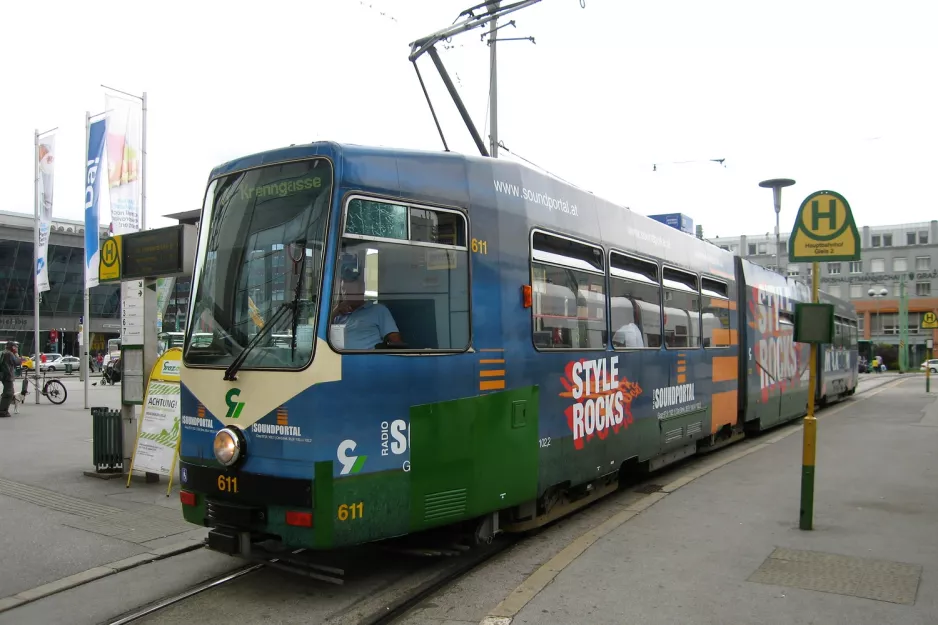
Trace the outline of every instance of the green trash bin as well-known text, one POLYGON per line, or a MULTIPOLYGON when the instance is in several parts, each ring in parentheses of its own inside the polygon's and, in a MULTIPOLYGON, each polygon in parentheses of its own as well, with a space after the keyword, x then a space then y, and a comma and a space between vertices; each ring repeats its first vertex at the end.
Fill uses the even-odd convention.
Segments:
POLYGON ((93 464, 97 473, 119 473, 123 471, 123 436, 121 419, 119 410, 112 410, 106 407, 92 407, 91 410, 93 431, 92 436, 93 464))
POLYGON ((73 372, 72 364, 70 363, 66 363, 65 368, 65 370, 66 374, 71 375, 73 372))

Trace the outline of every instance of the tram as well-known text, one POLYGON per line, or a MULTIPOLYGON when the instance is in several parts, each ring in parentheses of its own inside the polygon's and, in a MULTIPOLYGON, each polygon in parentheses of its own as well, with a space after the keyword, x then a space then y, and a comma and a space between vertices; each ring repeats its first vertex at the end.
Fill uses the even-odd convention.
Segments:
MULTIPOLYGON (((286 547, 326 550, 452 525, 469 526, 481 540, 499 531, 522 531, 547 522, 613 490, 621 476, 651 470, 802 416, 808 404, 810 346, 793 342, 794 305, 810 298, 805 284, 764 269, 705 242, 517 163, 448 153, 407 151, 319 142, 242 157, 213 169, 204 198, 183 359, 180 476, 185 519, 210 529, 209 546, 224 553, 246 555, 269 540, 286 547)), ((826 381, 818 385, 818 401, 831 401, 853 393, 856 386, 856 315, 851 305, 824 294, 837 308, 837 339, 817 356, 826 381)))

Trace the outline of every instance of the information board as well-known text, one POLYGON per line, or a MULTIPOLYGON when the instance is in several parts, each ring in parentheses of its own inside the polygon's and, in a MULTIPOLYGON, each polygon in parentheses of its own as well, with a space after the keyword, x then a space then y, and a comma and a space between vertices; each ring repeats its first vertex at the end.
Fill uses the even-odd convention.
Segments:
POLYGON ((130 471, 134 469, 165 476, 170 476, 174 468, 180 433, 180 375, 182 350, 177 347, 167 351, 156 362, 151 372, 138 429, 138 434, 130 471))
POLYGON ((123 235, 122 250, 121 275, 124 280, 151 277, 176 275, 183 272, 183 226, 179 225, 123 235))

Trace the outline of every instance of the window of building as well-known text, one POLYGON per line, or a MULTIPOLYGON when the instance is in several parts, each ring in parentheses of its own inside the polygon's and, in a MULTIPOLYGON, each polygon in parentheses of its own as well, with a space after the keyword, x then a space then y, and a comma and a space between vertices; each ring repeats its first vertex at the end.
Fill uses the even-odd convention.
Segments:
POLYGON ((727 245, 720 245, 720 248, 726 251, 730 251, 730 247, 727 245))
POLYGON ((916 243, 916 233, 914 232, 908 232, 906 233, 907 241, 907 245, 915 245, 916 243))
POLYGON ((871 259, 871 266, 870 270, 874 273, 881 273, 885 271, 885 260, 881 258, 876 259, 871 259))
POLYGON ((893 272, 907 272, 908 268, 907 258, 902 257, 900 258, 893 258, 893 272))
POLYGON ((610 321, 613 334, 612 344, 615 349, 628 348, 659 348, 662 344, 661 321, 661 292, 658 268, 656 263, 613 252, 610 256, 610 321))
POLYGON ((874 235, 871 237, 871 241, 872 247, 881 247, 881 236, 879 235, 874 235))
POLYGON ((931 258, 927 256, 923 257, 915 257, 915 267, 916 271, 925 271, 930 270, 931 266, 931 258))
POLYGON ((827 263, 827 268, 828 274, 832 274, 836 275, 841 273, 841 263, 838 262, 834 263, 827 263))
POLYGON ((893 286, 893 296, 899 298, 897 297, 901 297, 902 285, 900 282, 895 282, 893 286))
POLYGON ((852 284, 849 288, 850 298, 862 298, 864 294, 863 291, 863 285, 857 284, 852 284))
POLYGON ((542 349, 601 349, 605 347, 607 335, 605 314, 606 304, 603 252, 600 248, 569 239, 535 231, 532 240, 532 291, 533 339, 535 347, 542 349))
POLYGON ((865 316, 859 316, 857 320, 857 324, 858 336, 863 335, 865 331, 865 316))
POLYGON ((669 348, 692 348, 700 346, 700 296, 698 288, 697 277, 693 274, 678 270, 665 267, 663 270, 664 320, 665 345, 669 348))
POLYGON ((919 241, 918 241, 920 245, 927 245, 929 240, 928 231, 919 231, 918 235, 919 237, 919 241))
POLYGON ((931 282, 920 282, 916 284, 915 290, 916 296, 923 297, 931 297, 931 282))
POLYGON ((755 255, 757 252, 757 248, 756 244, 748 244, 748 255, 755 255))
POLYGON ((840 285, 829 285, 826 290, 829 294, 834 297, 841 298, 842 296, 842 290, 840 285))
POLYGON ((758 254, 762 255, 767 254, 767 244, 765 243, 759 243, 758 246, 758 254))
POLYGON ((799 275, 799 267, 796 265, 790 265, 787 270, 787 275, 790 277, 798 277, 799 275))
POLYGON ((702 324, 703 345, 705 348, 712 347, 725 347, 730 345, 730 336, 729 288, 725 282, 705 277, 701 278, 701 294, 703 301, 701 318, 702 324))
POLYGON ((862 273, 862 261, 851 261, 849 264, 849 269, 850 273, 855 274, 862 273))
POLYGON ((341 350, 405 349, 410 350, 465 350, 470 343, 467 227, 465 216, 458 212, 353 197, 348 204, 344 236, 341 242, 333 298, 333 315, 330 328, 330 341, 334 348, 341 350), (360 317, 356 319, 344 310, 350 303, 360 317))
POLYGON ((883 247, 891 247, 893 243, 893 238, 891 234, 884 234, 883 237, 883 247))

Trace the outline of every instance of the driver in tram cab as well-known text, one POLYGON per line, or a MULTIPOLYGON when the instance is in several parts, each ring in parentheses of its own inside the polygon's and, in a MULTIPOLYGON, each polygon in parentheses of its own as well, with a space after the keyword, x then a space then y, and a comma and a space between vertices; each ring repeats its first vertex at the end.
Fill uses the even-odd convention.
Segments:
POLYGON ((340 255, 339 286, 340 290, 337 303, 332 312, 330 335, 331 340, 335 348, 353 350, 367 350, 374 349, 380 344, 396 345, 402 342, 399 330, 392 315, 386 306, 377 302, 365 300, 365 285, 364 274, 358 256, 352 252, 340 255))

